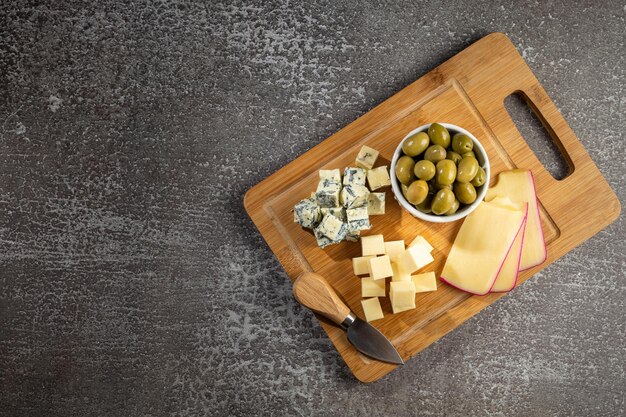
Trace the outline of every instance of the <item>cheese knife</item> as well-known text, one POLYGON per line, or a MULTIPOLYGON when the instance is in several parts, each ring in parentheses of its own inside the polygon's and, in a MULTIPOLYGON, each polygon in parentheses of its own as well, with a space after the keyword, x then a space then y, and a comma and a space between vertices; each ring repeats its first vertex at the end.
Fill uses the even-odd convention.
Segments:
POLYGON ((300 275, 295 281, 293 287, 294 296, 299 303, 317 313, 321 314, 346 330, 348 339, 353 346, 363 354, 378 360, 400 365, 405 363, 391 342, 378 330, 370 324, 357 317, 339 298, 334 290, 323 276, 312 272, 307 272, 300 275))

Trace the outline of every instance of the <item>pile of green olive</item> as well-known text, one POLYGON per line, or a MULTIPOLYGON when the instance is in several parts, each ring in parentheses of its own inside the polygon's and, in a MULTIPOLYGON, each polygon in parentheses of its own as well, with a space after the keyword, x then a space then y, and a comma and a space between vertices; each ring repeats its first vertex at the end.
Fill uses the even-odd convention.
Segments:
POLYGON ((403 194, 407 201, 424 213, 439 215, 453 215, 461 208, 474 202, 477 196, 477 188, 483 186, 486 180, 486 173, 479 163, 473 150, 474 143, 468 135, 461 133, 456 133, 451 137, 450 133, 442 124, 432 123, 427 132, 423 131, 412 135, 405 139, 402 144, 403 155, 397 160, 395 168, 395 175, 400 183, 403 194))

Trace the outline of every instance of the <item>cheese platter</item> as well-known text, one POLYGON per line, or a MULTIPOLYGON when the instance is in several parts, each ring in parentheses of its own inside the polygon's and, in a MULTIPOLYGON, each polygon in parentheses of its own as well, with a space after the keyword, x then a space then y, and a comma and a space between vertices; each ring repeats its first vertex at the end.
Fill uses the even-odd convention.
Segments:
MULTIPOLYGON (((253 187, 244 198, 245 209, 293 282, 307 272, 322 275, 345 305, 358 317, 368 319, 395 347, 404 362, 507 293, 617 219, 621 205, 612 190, 510 40, 504 34, 493 33, 475 43, 253 187), (488 164, 478 164, 485 174, 475 187, 468 184, 478 179, 475 163, 455 164, 456 182, 448 184, 445 169, 441 169, 441 188, 430 190, 409 172, 411 192, 398 175, 399 148, 410 132, 434 125, 459 126, 472 135, 488 157, 488 164), (570 174, 558 181, 550 175, 529 147, 504 108, 504 101, 510 94, 521 94, 543 123, 568 163, 570 174), (499 261, 485 267, 480 279, 468 279, 457 267, 470 259, 460 249, 469 242, 499 253, 499 261), (427 221, 419 209, 427 194, 434 198, 463 201, 449 219, 427 221), (569 192, 573 187, 604 198, 582 202, 569 192), (488 227, 490 219, 497 219, 499 227, 488 227), (404 275, 401 268, 414 269, 404 275)), ((322 318, 319 322, 357 379, 366 383, 380 379, 399 365, 370 358, 354 348, 341 327, 322 318)), ((422 157, 440 165, 437 150, 447 154, 443 146, 422 157)), ((420 170, 411 165, 416 175, 426 175, 429 163, 420 163, 420 170)), ((450 143, 457 150, 468 144, 460 141, 450 143)), ((437 142, 437 132, 427 131, 431 141, 437 142)), ((448 147, 447 155, 459 154, 448 147)), ((463 154, 462 159, 477 157, 463 154)), ((450 168, 450 161, 440 164, 450 168)))

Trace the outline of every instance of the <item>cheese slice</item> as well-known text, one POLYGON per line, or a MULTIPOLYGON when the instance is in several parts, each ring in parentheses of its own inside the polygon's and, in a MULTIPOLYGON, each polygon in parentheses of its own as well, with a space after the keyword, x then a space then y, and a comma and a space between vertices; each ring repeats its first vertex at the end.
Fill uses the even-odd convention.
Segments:
POLYGON ((497 202, 481 202, 477 208, 464 221, 456 237, 441 274, 441 280, 459 289, 478 295, 483 295, 489 292, 495 281, 503 263, 526 217, 527 205, 499 201, 497 202))
POLYGON ((525 219, 524 223, 518 232, 516 237, 509 251, 493 285, 490 292, 507 292, 511 290, 516 286, 520 263, 524 238, 525 226, 527 219, 525 219))
POLYGON ((547 256, 547 254, 539 211, 534 180, 532 172, 528 170, 513 170, 500 173, 496 184, 488 189, 485 199, 485 201, 491 201, 495 198, 500 197, 507 197, 516 202, 528 204, 528 218, 525 226, 524 239, 519 269, 522 270, 528 269, 544 262, 547 256))

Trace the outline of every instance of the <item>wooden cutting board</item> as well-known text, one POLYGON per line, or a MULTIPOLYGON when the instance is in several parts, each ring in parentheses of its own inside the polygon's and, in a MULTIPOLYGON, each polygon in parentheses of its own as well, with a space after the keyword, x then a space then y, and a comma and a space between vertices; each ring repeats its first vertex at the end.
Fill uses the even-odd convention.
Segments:
MULTIPOLYGON (((316 189, 319 169, 352 167, 360 147, 365 144, 381 151, 376 166, 389 165, 396 146, 406 133, 423 124, 434 122, 447 122, 461 126, 473 133, 487 149, 492 169, 492 184, 500 171, 518 168, 531 168, 535 178, 548 254, 546 262, 520 274, 519 282, 523 282, 614 221, 620 214, 619 201, 568 125, 509 39, 504 34, 494 33, 485 37, 427 74, 258 184, 246 193, 244 204, 250 216, 292 280, 305 271, 314 271, 324 276, 353 311, 363 319, 359 278, 353 275, 351 257, 360 256, 360 243, 345 242, 322 249, 318 248, 312 234, 293 222, 292 206, 316 189), (565 157, 571 173, 563 180, 555 180, 546 170, 526 143, 504 107, 505 97, 520 92, 540 118, 565 157), (580 199, 579 195, 596 196, 589 199, 580 199)), ((386 318, 372 323, 389 338, 406 361, 505 294, 474 296, 440 283, 437 292, 417 294, 417 309, 392 315, 388 298, 380 299, 386 318)), ((385 216, 372 216, 373 229, 363 234, 384 234, 385 240, 404 239, 407 243, 421 233, 435 248, 433 269, 440 274, 461 222, 438 224, 420 221, 401 209, 387 187, 385 216)), ((320 317, 320 323, 355 376, 363 382, 376 381, 396 367, 370 359, 352 347, 342 330, 320 317)))

